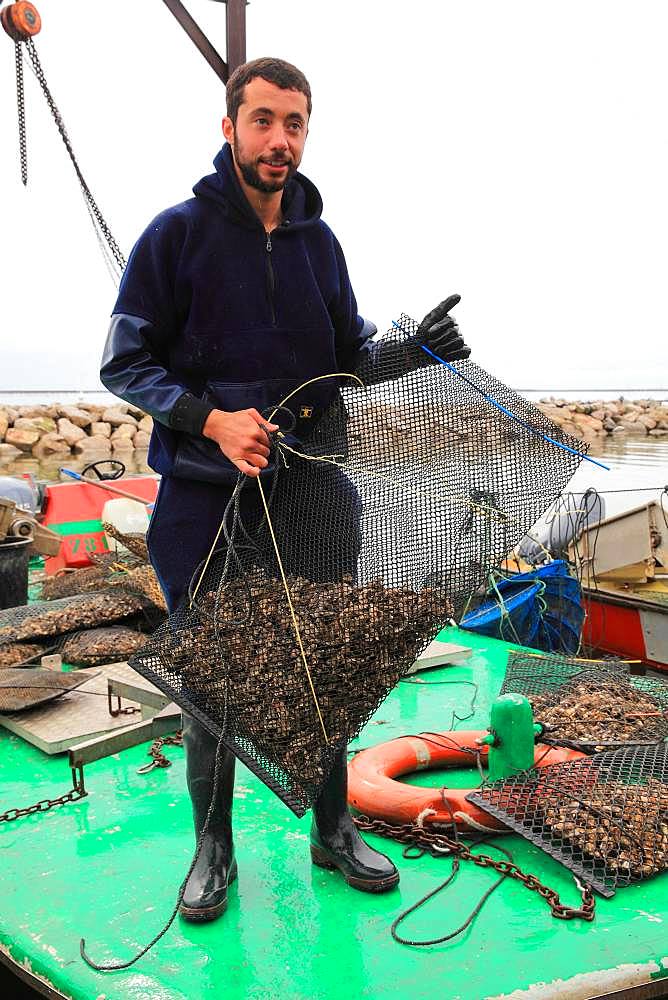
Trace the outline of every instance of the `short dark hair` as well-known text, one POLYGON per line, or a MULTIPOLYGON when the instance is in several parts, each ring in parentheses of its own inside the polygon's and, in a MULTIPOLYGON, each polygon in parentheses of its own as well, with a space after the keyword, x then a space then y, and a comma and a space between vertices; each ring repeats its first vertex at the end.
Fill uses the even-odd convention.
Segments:
POLYGON ((307 102, 307 110, 310 117, 312 107, 310 86, 304 74, 292 64, 281 59, 269 57, 262 57, 239 66, 230 77, 226 86, 227 115, 235 125, 239 109, 244 99, 245 86, 254 79, 259 77, 277 86, 282 89, 299 91, 305 95, 307 102))

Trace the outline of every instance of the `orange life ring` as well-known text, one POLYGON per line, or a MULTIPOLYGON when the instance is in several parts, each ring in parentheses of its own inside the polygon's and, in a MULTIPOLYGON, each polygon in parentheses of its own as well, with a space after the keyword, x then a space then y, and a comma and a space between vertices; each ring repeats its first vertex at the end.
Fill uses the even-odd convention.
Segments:
MULTIPOLYGON (((395 824, 420 823, 455 823, 459 832, 470 834, 477 831, 502 831, 507 829, 502 822, 465 799, 474 790, 470 788, 419 787, 393 780, 401 775, 432 768, 472 766, 472 751, 479 752, 484 762, 488 748, 477 744, 477 740, 487 735, 487 731, 457 731, 401 737, 362 751, 348 763, 348 802, 358 811, 372 818, 382 819, 395 824)), ((536 766, 543 767, 583 757, 582 753, 566 748, 551 748, 537 743, 534 756, 536 766)))

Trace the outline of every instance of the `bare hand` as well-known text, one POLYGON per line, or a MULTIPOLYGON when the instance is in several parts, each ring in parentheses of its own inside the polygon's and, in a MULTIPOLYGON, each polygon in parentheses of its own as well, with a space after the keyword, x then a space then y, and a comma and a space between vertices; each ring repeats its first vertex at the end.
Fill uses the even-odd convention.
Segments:
POLYGON ((253 407, 245 410, 229 412, 215 409, 209 414, 203 428, 204 436, 216 442, 225 456, 243 473, 251 477, 258 477, 262 468, 267 468, 270 451, 269 441, 265 428, 271 431, 279 430, 279 425, 271 424, 253 407))

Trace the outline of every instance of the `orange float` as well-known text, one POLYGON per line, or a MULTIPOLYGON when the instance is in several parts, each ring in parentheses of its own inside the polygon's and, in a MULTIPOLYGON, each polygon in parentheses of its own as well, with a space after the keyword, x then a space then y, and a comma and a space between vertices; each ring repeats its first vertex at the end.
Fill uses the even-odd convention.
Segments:
MULTIPOLYGON (((474 788, 418 787, 394 780, 404 774, 435 768, 474 767, 477 754, 483 764, 487 756, 487 746, 480 746, 477 741, 488 735, 487 731, 456 731, 405 736, 362 751, 348 763, 348 802, 360 813, 395 824, 455 824, 459 833, 469 833, 508 830, 502 822, 465 799, 474 788)), ((582 753, 571 749, 537 744, 534 753, 535 766, 544 767, 584 757, 582 753)))

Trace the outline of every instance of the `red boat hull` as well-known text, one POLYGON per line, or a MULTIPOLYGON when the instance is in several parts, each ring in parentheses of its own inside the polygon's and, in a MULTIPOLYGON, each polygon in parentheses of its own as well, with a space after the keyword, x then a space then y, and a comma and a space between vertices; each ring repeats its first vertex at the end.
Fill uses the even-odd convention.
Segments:
MULTIPOLYGON (((47 574, 52 574, 63 568, 81 568, 91 564, 90 552, 103 552, 108 550, 100 519, 104 504, 115 495, 96 486, 80 482, 68 483, 59 483, 47 486, 44 524, 64 537, 59 554, 46 560, 45 567, 47 574)), ((159 480, 150 476, 137 477, 126 477, 110 484, 122 488, 149 502, 155 501, 159 480)))
POLYGON ((598 651, 618 656, 624 659, 637 660, 661 670, 668 671, 668 607, 640 598, 599 591, 584 591, 583 598, 586 614, 583 630, 583 641, 598 651))

